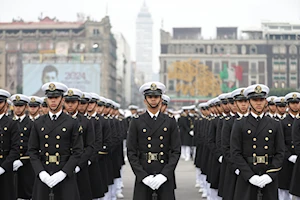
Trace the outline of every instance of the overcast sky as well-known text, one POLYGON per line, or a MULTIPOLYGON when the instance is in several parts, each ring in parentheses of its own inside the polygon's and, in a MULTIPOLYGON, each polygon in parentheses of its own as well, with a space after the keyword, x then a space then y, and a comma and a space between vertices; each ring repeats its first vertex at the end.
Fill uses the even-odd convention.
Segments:
MULTIPOLYGON (((300 22, 300 0, 146 0, 154 22, 154 69, 158 70, 159 42, 159 30, 162 26, 163 20, 163 28, 168 31, 172 31, 172 27, 202 27, 202 33, 205 38, 215 37, 215 27, 220 26, 237 26, 241 28, 250 27, 260 27, 260 21, 265 20, 288 22, 300 22)), ((100 20, 105 16, 107 11, 110 17, 113 31, 123 33, 131 48, 133 61, 135 58, 135 25, 136 17, 142 5, 144 0, 52 0, 48 1, 34 0, 0 0, 0 22, 9 22, 14 18, 20 17, 27 21, 36 21, 42 11, 44 16, 55 17, 61 21, 72 21, 76 20, 76 13, 82 12, 96 20, 100 20)))

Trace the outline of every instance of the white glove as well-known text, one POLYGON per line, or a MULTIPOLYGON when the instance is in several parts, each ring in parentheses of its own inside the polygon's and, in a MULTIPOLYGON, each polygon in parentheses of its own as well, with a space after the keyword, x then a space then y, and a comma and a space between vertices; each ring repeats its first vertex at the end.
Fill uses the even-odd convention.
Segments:
POLYGON ((249 180, 249 182, 253 185, 258 186, 256 187, 261 187, 261 180, 260 176, 256 175, 253 175, 249 180))
POLYGON ((194 131, 192 130, 188 133, 192 136, 194 136, 194 131))
POLYGON ((222 163, 223 157, 224 156, 220 156, 218 159, 219 163, 222 163))
POLYGON ((295 163, 297 159, 297 155, 291 155, 288 159, 290 162, 295 163))
POLYGON ((266 174, 262 174, 264 175, 260 176, 261 181, 260 186, 261 184, 261 188, 265 187, 266 185, 272 182, 272 178, 268 175, 266 174))
POLYGON ((47 185, 48 185, 49 188, 50 186, 50 178, 51 178, 49 174, 45 171, 43 171, 39 173, 39 177, 41 181, 47 185))
POLYGON ((22 165, 23 167, 23 163, 19 160, 15 160, 13 163, 13 171, 17 171, 22 165))
POLYGON ((1 176, 4 172, 5 174, 5 171, 1 166, 0 169, 0 174, 1 176))
POLYGON ((236 169, 235 172, 236 175, 239 175, 240 174, 240 170, 238 169, 236 169))
POLYGON ((89 167, 92 163, 89 159, 88 161, 88 165, 89 167))
POLYGON ((154 178, 154 176, 152 175, 150 175, 146 177, 142 180, 142 182, 153 190, 155 190, 155 188, 152 188, 151 184, 154 178))
POLYGON ((75 173, 77 173, 81 170, 79 166, 76 166, 75 171, 75 173))
POLYGON ((156 175, 153 179, 153 180, 151 184, 152 187, 156 189, 159 189, 160 186, 167 181, 167 179, 164 175, 160 174, 156 175))
POLYGON ((55 186, 66 178, 67 174, 66 173, 62 171, 59 171, 55 173, 50 177, 50 186, 51 188, 55 186))

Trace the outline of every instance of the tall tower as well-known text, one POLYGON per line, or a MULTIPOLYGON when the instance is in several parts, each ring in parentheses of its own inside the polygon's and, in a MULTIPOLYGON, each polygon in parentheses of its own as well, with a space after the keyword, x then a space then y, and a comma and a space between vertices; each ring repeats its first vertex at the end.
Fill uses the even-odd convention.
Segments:
POLYGON ((144 74, 144 80, 145 82, 152 81, 153 69, 152 63, 153 51, 153 23, 151 15, 146 4, 145 0, 144 1, 143 6, 142 6, 140 11, 138 14, 136 22, 136 61, 137 69, 144 74))

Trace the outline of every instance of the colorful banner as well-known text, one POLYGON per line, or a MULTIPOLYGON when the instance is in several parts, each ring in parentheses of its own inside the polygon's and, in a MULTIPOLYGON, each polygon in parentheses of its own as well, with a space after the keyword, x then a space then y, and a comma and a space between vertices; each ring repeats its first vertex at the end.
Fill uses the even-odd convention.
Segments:
POLYGON ((41 89, 41 87, 44 83, 53 81, 65 83, 69 88, 77 88, 85 92, 94 92, 100 94, 100 74, 101 68, 100 64, 47 64, 43 63, 41 64, 23 64, 23 94, 28 95, 44 96, 44 93, 41 89))

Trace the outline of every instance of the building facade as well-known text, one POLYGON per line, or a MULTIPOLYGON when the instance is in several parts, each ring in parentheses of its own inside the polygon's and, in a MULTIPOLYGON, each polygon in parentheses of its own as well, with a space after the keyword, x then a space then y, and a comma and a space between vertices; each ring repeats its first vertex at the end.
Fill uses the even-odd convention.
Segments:
POLYGON ((150 81, 152 80, 153 72, 153 61, 152 63, 153 57, 153 23, 151 15, 145 2, 144 0, 144 3, 139 13, 138 14, 136 22, 136 63, 137 67, 140 71, 144 73, 145 81, 150 81))
MULTIPOLYGON (((260 29, 252 30, 242 30, 242 37, 238 38, 237 27, 217 27, 217 39, 205 40, 201 38, 201 28, 179 28, 173 29, 173 36, 169 33, 161 30, 161 44, 160 67, 160 80, 167 86, 169 95, 176 101, 184 100, 192 103, 196 99, 206 99, 206 96, 196 95, 183 95, 177 85, 183 80, 179 79, 170 78, 170 72, 174 67, 176 62, 191 60, 196 60, 208 67, 208 70, 213 73, 220 85, 220 92, 229 92, 238 87, 245 87, 252 84, 259 83, 265 84, 272 88, 299 88, 300 81, 299 78, 299 67, 300 25, 297 25, 265 22, 260 29)), ((203 75, 199 74, 200 78, 203 75)))
POLYGON ((116 85, 116 62, 117 58, 116 53, 116 42, 111 31, 111 26, 109 17, 105 17, 100 21, 93 21, 89 19, 72 22, 61 22, 54 18, 44 17, 46 18, 40 18, 38 22, 25 22, 22 20, 12 20, 14 22, 0 23, 0 44, 4 42, 5 48, 5 60, 4 65, 1 65, 1 72, 5 72, 5 83, 2 87, 13 93, 18 92, 22 92, 27 95, 32 95, 29 87, 38 88, 47 80, 56 80, 45 77, 45 70, 49 66, 56 69, 57 80, 65 83, 70 87, 76 87, 87 92, 96 92, 108 98, 115 100, 117 96, 116 85), (35 83, 30 80, 35 79, 35 83))

